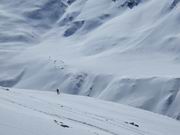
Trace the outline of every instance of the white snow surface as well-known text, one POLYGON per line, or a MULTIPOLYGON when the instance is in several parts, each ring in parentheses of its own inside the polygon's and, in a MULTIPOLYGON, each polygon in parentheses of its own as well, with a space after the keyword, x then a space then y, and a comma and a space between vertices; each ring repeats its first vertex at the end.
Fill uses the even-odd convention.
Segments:
POLYGON ((135 135, 179 135, 180 131, 180 125, 179 121, 174 120, 168 117, 164 116, 138 109, 127 106, 121 105, 116 103, 104 101, 92 98, 62 94, 58 95, 54 92, 49 92, 32 90, 12 89, 0 87, 0 134, 3 135, 70 135, 135 135), (135 126, 129 123, 133 123, 139 126, 135 126))
POLYGON ((180 54, 180 13, 179 15, 180 7, 179 0, 37 0, 0 0, 0 86, 28 89, 48 90, 52 91, 59 88, 65 93, 87 96, 108 100, 144 109, 169 116, 180 120, 180 54))

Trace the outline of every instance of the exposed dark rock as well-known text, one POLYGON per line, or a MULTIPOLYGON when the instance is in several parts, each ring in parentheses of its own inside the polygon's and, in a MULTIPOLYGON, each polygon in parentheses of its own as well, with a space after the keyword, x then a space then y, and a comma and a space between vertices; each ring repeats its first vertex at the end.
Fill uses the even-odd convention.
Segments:
POLYGON ((67 125, 63 124, 63 122, 60 122, 56 120, 54 120, 55 123, 60 126, 64 128, 71 128, 67 125))
POLYGON ((82 27, 85 21, 77 21, 73 23, 70 28, 69 28, 64 32, 64 36, 67 37, 68 37, 72 35, 78 30, 82 27))
POLYGON ((63 18, 61 19, 63 20, 59 21, 58 25, 59 23, 59 26, 63 26, 66 25, 74 20, 80 13, 81 12, 73 12, 68 14, 63 18))
POLYGON ((176 6, 180 1, 180 0, 173 0, 172 5, 171 3, 170 9, 173 9, 175 6, 176 8, 176 6))
POLYGON ((66 2, 70 5, 76 0, 69 0, 66 2))
POLYGON ((65 10, 67 7, 67 5, 60 0, 53 0, 49 1, 43 5, 39 7, 37 7, 39 8, 30 12, 27 12, 24 14, 25 16, 33 21, 39 21, 39 23, 46 24, 46 23, 48 24, 49 22, 53 23, 57 21, 65 12, 65 10))
POLYGON ((135 6, 136 6, 142 1, 140 0, 127 0, 120 6, 123 7, 129 7, 131 9, 135 6))
POLYGON ((124 122, 127 124, 134 125, 132 126, 139 127, 139 125, 133 122, 124 122))

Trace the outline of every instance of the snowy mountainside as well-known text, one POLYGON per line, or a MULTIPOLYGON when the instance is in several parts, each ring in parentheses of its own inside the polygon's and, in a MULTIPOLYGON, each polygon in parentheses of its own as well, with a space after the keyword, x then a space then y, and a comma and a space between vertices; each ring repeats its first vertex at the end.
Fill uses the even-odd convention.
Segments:
POLYGON ((180 101, 180 88, 179 83, 180 71, 179 54, 180 48, 179 44, 180 38, 180 31, 179 0, 80 0, 42 0, 36 1, 18 0, 14 1, 8 0, 0 0, 0 27, 1 31, 0 35, 0 73, 0 85, 9 87, 44 90, 54 90, 59 87, 65 93, 95 97, 120 103, 126 104, 169 116, 174 118, 179 119, 180 111, 179 105, 180 101))
POLYGON ((111 102, 103 101, 96 99, 78 96, 68 95, 64 94, 58 95, 54 92, 47 92, 43 91, 2 88, 1 86, 0 91, 0 130, 0 134, 7 135, 32 135, 36 134, 41 135, 50 135, 52 134, 57 135, 61 134, 72 135, 120 135, 165 135, 178 135, 180 131, 180 126, 179 121, 174 120, 170 118, 142 110, 118 104, 111 102))

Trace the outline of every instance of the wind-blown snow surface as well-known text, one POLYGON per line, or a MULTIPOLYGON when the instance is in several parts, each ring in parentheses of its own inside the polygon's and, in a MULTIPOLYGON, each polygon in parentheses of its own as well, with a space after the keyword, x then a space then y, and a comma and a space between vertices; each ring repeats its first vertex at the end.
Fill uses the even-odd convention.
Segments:
POLYGON ((4 86, 20 88, 46 90, 54 90, 58 87, 66 93, 89 96, 130 105, 170 116, 180 120, 180 71, 180 58, 179 54, 180 50, 180 16, 179 12, 180 10, 179 0, 82 0, 41 0, 37 1, 19 0, 14 1, 10 0, 0 0, 0 49, 0 72, 0 85, 4 86))
POLYGON ((53 135, 96 135, 161 135, 179 135, 180 129, 180 125, 179 121, 174 120, 170 118, 149 112, 118 104, 85 97, 77 96, 73 96, 64 94, 58 95, 54 92, 48 92, 14 89, 1 88, 0 89, 0 134, 5 135, 53 135))

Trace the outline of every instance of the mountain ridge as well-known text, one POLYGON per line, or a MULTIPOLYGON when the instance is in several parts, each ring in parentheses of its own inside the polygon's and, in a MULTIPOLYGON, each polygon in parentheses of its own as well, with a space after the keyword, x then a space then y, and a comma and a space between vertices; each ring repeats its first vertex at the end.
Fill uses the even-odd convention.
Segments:
POLYGON ((179 70, 180 66, 179 59, 179 53, 180 49, 179 44, 180 39, 179 28, 179 1, 176 0, 172 1, 166 0, 162 1, 158 0, 123 0, 97 0, 41 0, 37 2, 22 0, 14 1, 0 0, 1 5, 0 10, 1 25, 0 48, 1 64, 0 69, 1 73, 0 78, 0 85, 10 87, 30 89, 49 90, 62 89, 65 93, 89 96, 130 105, 179 119, 180 110, 179 105, 179 70), (18 77, 17 73, 22 73, 22 76, 18 77))

